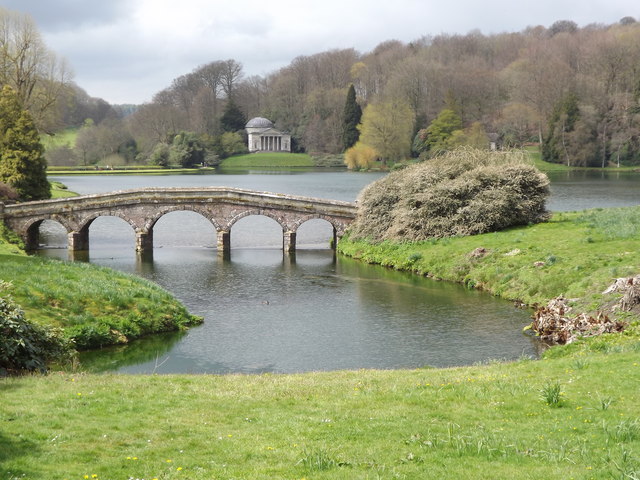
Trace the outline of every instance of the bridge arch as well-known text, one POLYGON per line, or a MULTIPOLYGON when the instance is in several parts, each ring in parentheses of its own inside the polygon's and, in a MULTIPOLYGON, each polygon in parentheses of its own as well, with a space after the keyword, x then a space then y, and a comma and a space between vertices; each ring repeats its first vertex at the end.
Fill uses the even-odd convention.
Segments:
MULTIPOLYGON (((315 227, 316 230, 328 227, 330 228, 330 234, 329 241, 334 247, 338 239, 338 231, 339 226, 332 219, 320 214, 314 214, 310 215, 307 215, 297 220, 292 227, 292 231, 295 236, 295 240, 296 244, 310 240, 305 237, 309 234, 304 227, 308 226, 312 231, 315 227), (311 222, 316 224, 318 226, 308 225, 311 222)), ((323 234, 323 240, 326 239, 324 231, 323 234)), ((316 240, 317 238, 317 230, 316 233, 316 240)))
POLYGON ((123 212, 102 212, 92 213, 83 217, 78 221, 77 232, 88 232, 91 225, 95 220, 101 217, 112 217, 119 218, 123 220, 132 227, 134 232, 141 230, 141 226, 140 226, 131 218, 123 212))
POLYGON ((99 218, 113 217, 122 220, 131 227, 134 233, 137 233, 138 229, 135 222, 126 215, 117 213, 117 212, 106 211, 104 212, 92 212, 77 219, 75 227, 68 230, 68 248, 74 251, 78 251, 89 250, 89 233, 91 225, 99 218))
POLYGON ((67 234, 68 234, 71 229, 70 225, 66 222, 64 218, 60 218, 56 215, 51 215, 47 216, 43 216, 39 218, 30 218, 23 226, 22 236, 27 250, 33 250, 37 249, 40 243, 40 228, 44 221, 51 221, 61 225, 67 234))
POLYGON ((343 229, 341 224, 340 224, 334 219, 325 215, 319 214, 311 214, 302 217, 295 221, 292 226, 292 231, 297 231, 300 227, 300 226, 309 221, 318 219, 323 220, 329 223, 333 228, 335 232, 341 232, 343 229))
POLYGON ((234 217, 234 220, 228 232, 229 238, 226 247, 227 250, 231 248, 248 248, 265 247, 272 248, 277 246, 281 249, 286 233, 286 228, 272 215, 267 215, 263 212, 253 212, 253 214, 234 217))
POLYGON ((282 228, 283 232, 289 230, 287 223, 279 212, 266 209, 257 208, 244 211, 232 217, 228 222, 226 228, 229 232, 234 224, 240 220, 246 217, 251 216, 265 216, 270 218, 276 221, 282 228))
POLYGON ((148 218, 144 226, 145 231, 150 231, 162 217, 170 213, 185 211, 190 211, 199 214, 212 224, 217 232, 223 230, 223 228, 218 220, 213 215, 212 209, 202 205, 172 205, 170 206, 166 206, 159 208, 156 214, 148 218))

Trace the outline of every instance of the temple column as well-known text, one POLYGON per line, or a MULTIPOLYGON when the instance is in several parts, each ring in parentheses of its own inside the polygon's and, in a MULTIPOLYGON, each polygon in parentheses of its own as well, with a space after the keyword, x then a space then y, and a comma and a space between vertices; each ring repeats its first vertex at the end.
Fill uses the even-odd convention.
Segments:
POLYGON ((153 230, 146 231, 148 232, 142 231, 136 231, 136 251, 140 253, 153 250, 153 230))
POLYGON ((225 253, 229 252, 231 247, 230 240, 230 231, 221 230, 217 232, 217 248, 219 253, 225 253))
POLYGON ((68 232, 68 249, 74 251, 89 250, 89 232, 87 228, 83 231, 77 232, 68 232))
POLYGON ((284 252, 288 253, 295 252, 296 248, 296 232, 290 231, 286 231, 283 235, 283 248, 284 252))

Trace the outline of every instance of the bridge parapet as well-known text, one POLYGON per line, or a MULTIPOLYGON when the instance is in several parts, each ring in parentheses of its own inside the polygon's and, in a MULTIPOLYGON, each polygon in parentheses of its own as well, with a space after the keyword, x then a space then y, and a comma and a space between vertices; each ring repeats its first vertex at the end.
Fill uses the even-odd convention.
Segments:
POLYGON ((251 215, 265 215, 277 221, 283 227, 283 249, 295 250, 295 233, 301 224, 313 218, 321 218, 332 224, 336 241, 355 217, 356 207, 354 203, 301 196, 223 187, 190 188, 148 188, 136 190, 128 190, 60 199, 31 202, 5 206, 4 222, 21 236, 30 248, 37 247, 37 230, 42 221, 51 219, 60 222, 68 232, 70 250, 88 249, 88 229, 93 220, 101 216, 117 216, 128 222, 136 233, 136 247, 139 252, 153 247, 153 227, 162 216, 173 211, 188 210, 198 212, 211 221, 217 231, 219 248, 227 251, 230 247, 230 232, 233 225, 241 218, 251 215))

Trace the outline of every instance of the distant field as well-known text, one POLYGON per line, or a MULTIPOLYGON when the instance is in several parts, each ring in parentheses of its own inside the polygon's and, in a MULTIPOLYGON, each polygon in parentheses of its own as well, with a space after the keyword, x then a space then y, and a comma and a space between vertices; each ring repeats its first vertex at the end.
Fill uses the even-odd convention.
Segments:
POLYGON ((41 135, 41 141, 45 149, 50 149, 66 145, 72 148, 75 144, 78 132, 78 128, 73 127, 64 130, 53 135, 49 135, 45 134, 41 135))
MULTIPOLYGON (((546 162, 542 158, 540 150, 537 146, 524 147, 534 162, 534 165, 540 170, 546 173, 555 172, 562 172, 578 170, 602 170, 601 168, 595 167, 571 167, 563 164, 546 162)), ((639 167, 637 166, 621 166, 623 167, 608 166, 603 170, 612 171, 638 171, 639 167)))
POLYGON ((234 167, 288 167, 314 167, 315 163, 312 157, 306 154, 282 153, 255 153, 246 155, 234 156, 223 160, 220 166, 225 168, 234 167))

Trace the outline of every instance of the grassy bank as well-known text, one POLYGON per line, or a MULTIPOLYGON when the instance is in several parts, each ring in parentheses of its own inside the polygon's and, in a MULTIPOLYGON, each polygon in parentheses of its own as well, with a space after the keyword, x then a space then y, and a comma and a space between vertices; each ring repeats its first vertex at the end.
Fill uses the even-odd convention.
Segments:
POLYGON ((167 376, 89 375, 59 374, 41 377, 0 380, 4 400, 0 405, 0 469, 8 479, 79 480, 85 478, 124 480, 133 478, 210 480, 215 478, 234 479, 462 479, 624 479, 640 474, 640 420, 637 385, 640 381, 640 344, 636 343, 627 353, 595 353, 590 356, 438 370, 331 372, 296 375, 167 376))
POLYGON ((542 156, 540 150, 537 146, 524 147, 534 162, 534 165, 541 171, 547 173, 564 172, 580 170, 593 171, 627 172, 636 172, 640 171, 639 166, 621 166, 623 167, 608 166, 603 168, 597 167, 575 167, 562 164, 546 162, 542 160, 542 156))
POLYGON ((561 294, 575 299, 579 307, 591 311, 600 308, 612 299, 600 294, 614 279, 639 273, 640 263, 638 256, 640 249, 640 207, 600 209, 581 212, 555 213, 549 222, 481 235, 442 239, 416 243, 392 243, 372 244, 344 239, 337 246, 341 253, 368 262, 479 288, 506 299, 522 301, 527 304, 544 303, 561 294), (487 250, 481 254, 472 254, 478 247, 487 250))
POLYGON ((63 328, 67 336, 74 339, 79 349, 97 348, 108 345, 124 343, 147 334, 177 330, 198 323, 199 319, 189 315, 184 306, 175 300, 170 294, 154 284, 138 277, 83 263, 70 263, 18 255, 1 255, 0 260, 0 280, 14 283, 11 294, 27 315, 28 319, 39 323, 63 328))
POLYGON ((51 182, 51 199, 64 198, 73 197, 79 195, 76 193, 68 190, 67 186, 59 182, 51 182))
POLYGON ((229 169, 234 168, 245 168, 268 167, 286 168, 297 167, 314 167, 315 163, 312 157, 306 154, 282 153, 257 153, 235 156, 225 159, 221 162, 220 167, 229 169))

